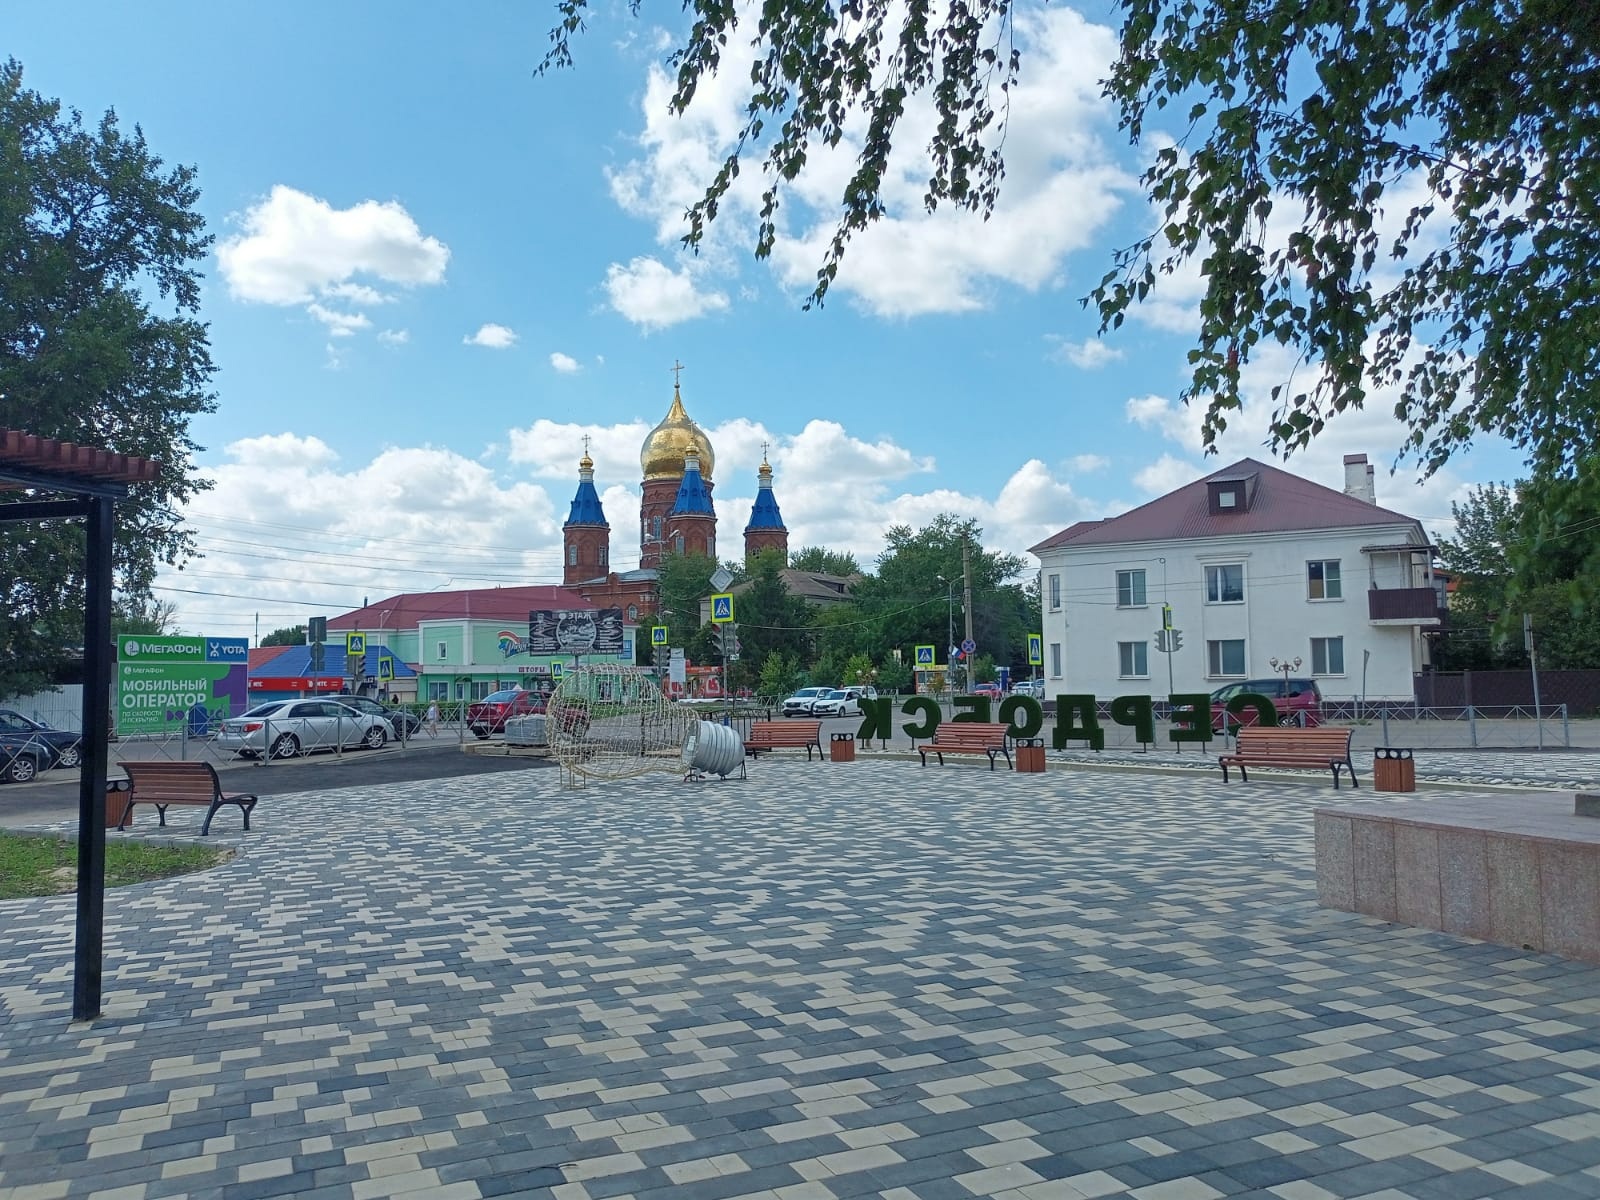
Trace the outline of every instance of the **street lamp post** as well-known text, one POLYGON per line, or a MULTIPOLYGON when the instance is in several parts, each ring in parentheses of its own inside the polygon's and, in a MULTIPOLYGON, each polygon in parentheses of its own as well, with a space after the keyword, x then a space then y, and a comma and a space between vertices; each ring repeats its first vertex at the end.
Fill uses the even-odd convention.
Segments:
POLYGON ((947 679, 947 685, 953 693, 954 689, 954 668, 952 657, 954 648, 953 625, 953 583, 940 573, 936 578, 946 584, 947 592, 947 679))

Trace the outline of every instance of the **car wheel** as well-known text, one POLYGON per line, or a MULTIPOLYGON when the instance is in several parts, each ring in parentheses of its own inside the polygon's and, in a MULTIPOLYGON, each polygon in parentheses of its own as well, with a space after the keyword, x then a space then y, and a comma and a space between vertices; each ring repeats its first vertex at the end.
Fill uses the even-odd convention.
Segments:
POLYGON ((477 738, 481 740, 486 740, 490 735, 489 729, 484 726, 473 726, 472 731, 477 738))
POLYGON ((6 778, 17 783, 25 783, 34 779, 38 772, 37 762, 26 754, 19 754, 13 759, 6 772, 6 778))
POLYGON ((300 744, 296 736, 292 734, 286 733, 279 736, 272 744, 271 755, 276 758, 292 758, 300 753, 300 744))
POLYGON ((56 767, 62 769, 77 769, 81 764, 81 753, 78 746, 74 746, 61 751, 56 767))
POLYGON ((381 727, 375 725, 367 730, 363 738, 363 745, 369 749, 379 749, 387 742, 387 735, 381 727))
POLYGON ((1292 723, 1295 727, 1304 728, 1307 726, 1307 713, 1303 710, 1299 710, 1294 713, 1292 723))

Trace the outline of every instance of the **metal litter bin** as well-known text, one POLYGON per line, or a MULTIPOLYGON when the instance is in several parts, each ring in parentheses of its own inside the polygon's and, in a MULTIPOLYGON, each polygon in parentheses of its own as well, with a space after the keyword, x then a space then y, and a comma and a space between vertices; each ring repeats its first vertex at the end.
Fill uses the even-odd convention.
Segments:
POLYGON ((830 761, 838 763, 855 761, 855 734, 847 733, 833 733, 830 738, 829 753, 830 761))
POLYGON ((123 820, 131 793, 131 782, 125 778, 120 779, 108 779, 106 784, 105 827, 111 829, 118 827, 123 820))
POLYGON ((1015 770, 1019 773, 1043 773, 1045 769, 1045 759, 1044 742, 1042 738, 1026 738, 1017 741, 1015 752, 1015 770))
POLYGON ((1415 770, 1414 753, 1411 748, 1380 747, 1375 749, 1374 774, 1374 790, 1381 792, 1415 792, 1415 770))

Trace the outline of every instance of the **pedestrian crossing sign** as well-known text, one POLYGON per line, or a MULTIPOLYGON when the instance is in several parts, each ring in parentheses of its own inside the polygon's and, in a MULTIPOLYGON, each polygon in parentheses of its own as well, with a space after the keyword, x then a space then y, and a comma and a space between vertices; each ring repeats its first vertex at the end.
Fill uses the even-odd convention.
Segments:
POLYGON ((366 640, 364 632, 346 632, 345 639, 345 649, 347 657, 364 657, 366 652, 366 640))
POLYGON ((1028 634, 1028 661, 1030 665, 1043 665, 1042 634, 1028 634))
POLYGON ((914 648, 915 652, 915 664, 919 667, 930 667, 935 665, 935 647, 931 645, 919 645, 914 648))
POLYGON ((658 625, 652 627, 651 634, 651 641, 653 646, 664 646, 668 645, 668 627, 658 625))
POLYGON ((711 596, 711 622, 720 624, 733 622, 734 618, 733 594, 729 593, 718 593, 711 596))

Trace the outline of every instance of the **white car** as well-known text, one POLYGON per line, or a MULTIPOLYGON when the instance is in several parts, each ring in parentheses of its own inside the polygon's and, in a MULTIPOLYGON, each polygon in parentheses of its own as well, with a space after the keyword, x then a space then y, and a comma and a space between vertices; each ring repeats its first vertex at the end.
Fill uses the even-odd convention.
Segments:
POLYGON ((861 715, 861 700, 877 698, 876 688, 868 686, 830 690, 815 701, 812 708, 812 714, 816 716, 840 716, 861 715))
POLYGON ((832 690, 825 687, 808 687, 800 689, 781 703, 781 714, 786 717, 813 715, 813 704, 820 698, 832 690))
POLYGON ((364 747, 378 749, 389 740, 392 730, 387 718, 357 711, 331 699, 302 699, 263 703, 237 717, 222 721, 213 744, 224 750, 231 750, 246 758, 269 754, 276 758, 287 758, 320 749, 364 747))

